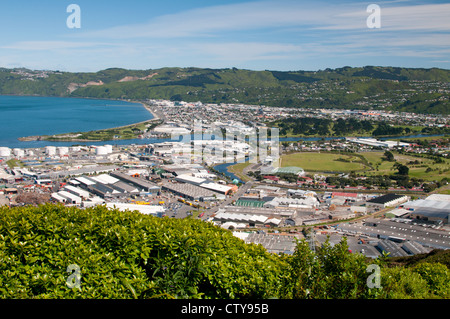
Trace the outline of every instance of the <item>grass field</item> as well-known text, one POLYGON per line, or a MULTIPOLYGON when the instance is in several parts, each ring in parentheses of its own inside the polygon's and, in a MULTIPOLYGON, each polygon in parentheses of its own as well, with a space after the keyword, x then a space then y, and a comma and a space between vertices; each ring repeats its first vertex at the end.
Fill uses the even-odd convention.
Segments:
POLYGON ((250 178, 244 174, 243 175, 243 170, 252 163, 246 162, 243 163, 239 163, 228 167, 228 171, 234 174, 240 178, 243 182, 246 182, 250 180, 250 178))
POLYGON ((106 141, 116 139, 122 140, 125 139, 132 139, 136 138, 144 132, 150 127, 151 128, 155 127, 158 123, 158 121, 151 120, 143 122, 120 127, 101 130, 85 132, 73 133, 68 133, 51 136, 46 136, 42 137, 46 140, 59 141, 83 140, 92 141, 106 141), (67 136, 77 136, 72 138, 68 138, 67 136))
POLYGON ((307 172, 340 172, 347 173, 353 171, 363 173, 368 176, 379 175, 392 175, 398 171, 393 167, 396 161, 409 167, 409 176, 429 181, 440 180, 445 177, 450 178, 450 171, 445 172, 446 169, 450 169, 450 160, 445 158, 445 163, 437 163, 432 159, 400 154, 393 151, 395 161, 390 162, 382 160, 385 151, 377 151, 375 152, 363 152, 352 155, 346 155, 329 153, 309 152, 302 152, 287 154, 282 156, 281 163, 281 167, 296 166, 301 167, 307 172), (357 155, 363 156, 369 162, 373 169, 363 163, 357 155), (340 161, 337 159, 343 159, 347 161, 340 161), (427 172, 428 167, 432 170, 427 172))
POLYGON ((329 153, 307 152, 298 152, 300 153, 295 153, 283 155, 281 159, 281 166, 284 167, 295 166, 303 168, 306 171, 315 171, 319 172, 321 171, 344 172, 359 171, 369 168, 362 163, 360 158, 356 156, 329 153))
MULTIPOLYGON (((450 172, 444 172, 444 170, 450 168, 450 160, 445 159, 445 163, 435 163, 434 160, 426 158, 400 154, 393 152, 395 161, 403 164, 409 167, 409 176, 430 181, 435 180, 440 180, 445 177, 450 178, 450 172), (415 162, 416 160, 420 164, 412 164, 409 162, 415 162), (426 171, 428 167, 433 170, 429 172, 426 171)), ((358 153, 363 156, 364 156, 375 169, 366 173, 369 175, 389 175, 395 173, 396 169, 393 167, 395 162, 382 161, 382 158, 384 153, 382 150, 378 152, 370 152, 358 153)))

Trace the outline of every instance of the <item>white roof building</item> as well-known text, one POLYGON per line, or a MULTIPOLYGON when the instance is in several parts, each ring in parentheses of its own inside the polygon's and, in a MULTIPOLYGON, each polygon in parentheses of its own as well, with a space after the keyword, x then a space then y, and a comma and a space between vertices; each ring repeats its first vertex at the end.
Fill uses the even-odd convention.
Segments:
POLYGON ((77 187, 72 186, 70 185, 66 185, 63 190, 67 191, 75 195, 80 197, 89 198, 90 194, 90 193, 84 190, 77 187))
POLYGON ((119 211, 137 211, 145 215, 158 215, 158 213, 164 213, 166 209, 162 206, 154 205, 139 205, 135 204, 117 203, 107 203, 106 206, 108 208, 121 210, 119 211))
POLYGON ((89 177, 92 179, 99 182, 99 183, 106 184, 113 184, 119 182, 119 179, 113 177, 107 174, 103 174, 98 176, 93 177, 89 177))
POLYGON ((68 202, 71 204, 81 204, 82 200, 80 197, 73 194, 69 192, 62 190, 64 191, 59 191, 57 194, 67 199, 66 202, 66 203, 68 202))

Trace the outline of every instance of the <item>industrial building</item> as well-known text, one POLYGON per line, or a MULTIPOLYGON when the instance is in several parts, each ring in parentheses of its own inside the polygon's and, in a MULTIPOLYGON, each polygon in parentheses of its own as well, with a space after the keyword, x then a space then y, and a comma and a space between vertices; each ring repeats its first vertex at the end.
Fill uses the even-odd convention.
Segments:
POLYGON ((233 229, 243 227, 238 224, 251 227, 268 225, 266 226, 277 226, 281 223, 281 219, 277 218, 272 218, 267 216, 254 214, 236 213, 229 213, 222 209, 221 208, 214 217, 213 221, 224 224, 228 223, 229 226, 228 229, 233 229))
POLYGON ((300 177, 305 175, 305 172, 303 168, 293 166, 291 167, 278 167, 268 166, 264 166, 262 167, 261 168, 261 174, 265 175, 266 174, 271 175, 288 174, 292 174, 296 175, 300 177))
POLYGON ((279 253, 288 254, 292 254, 295 252, 296 244, 296 235, 267 234, 264 232, 251 233, 243 232, 233 232, 233 235, 243 240, 247 243, 261 244, 268 252, 272 253, 281 254, 279 253))
POLYGON ((364 225, 358 224, 340 224, 335 228, 341 232, 356 235, 363 235, 379 239, 388 239, 401 242, 408 241, 414 241, 425 247, 443 249, 450 249, 450 234, 447 232, 415 225, 413 220, 408 220, 408 222, 402 222, 386 220, 372 219, 367 219, 364 225))
POLYGON ((347 141, 354 143, 375 147, 388 148, 388 149, 396 147, 406 147, 410 146, 410 144, 398 141, 382 141, 371 138, 346 138, 347 141))
POLYGON ((408 197, 405 195, 387 194, 368 200, 367 203, 367 207, 379 208, 380 209, 388 207, 393 207, 405 202, 408 201, 408 197))
POLYGON ((232 187, 215 183, 205 178, 201 178, 193 176, 191 175, 193 174, 183 174, 176 177, 174 179, 180 182, 187 183, 207 189, 221 194, 228 195, 232 192, 233 188, 232 187))
POLYGON ((201 187, 195 185, 184 183, 179 183, 163 182, 161 188, 162 190, 171 192, 176 195, 190 200, 209 201, 217 199, 219 194, 201 187))
POLYGON ((161 191, 161 188, 157 185, 141 178, 135 177, 130 176, 126 174, 118 172, 114 172, 110 174, 110 175, 128 184, 130 184, 138 188, 139 191, 145 193, 155 194, 161 191))
POLYGON ((147 215, 152 215, 158 217, 162 217, 166 209, 162 206, 156 205, 143 205, 131 204, 112 202, 106 204, 106 207, 112 209, 117 209, 121 211, 137 211, 142 214, 147 215))
POLYGON ((407 202, 402 205, 403 208, 408 210, 410 217, 419 221, 425 222, 429 222, 436 225, 443 224, 449 224, 450 206, 450 195, 437 194, 433 194, 424 199, 421 199, 407 202))

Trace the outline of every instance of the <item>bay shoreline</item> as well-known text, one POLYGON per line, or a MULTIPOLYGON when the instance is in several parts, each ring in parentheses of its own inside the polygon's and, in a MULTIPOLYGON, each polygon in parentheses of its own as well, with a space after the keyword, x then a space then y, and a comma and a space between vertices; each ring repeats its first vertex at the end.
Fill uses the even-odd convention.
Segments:
MULTIPOLYGON (((88 133, 92 131, 88 131, 86 132, 78 132, 74 133, 72 132, 64 133, 53 135, 41 135, 21 137, 18 138, 19 141, 34 141, 71 142, 101 142, 104 140, 98 139, 80 139, 76 137, 84 133, 88 133)), ((89 100, 93 99, 96 100, 115 101, 119 101, 132 103, 139 104, 147 111, 152 114, 153 118, 148 120, 138 122, 126 125, 98 130, 95 130, 95 132, 105 132, 111 130, 121 129, 134 126, 152 122, 160 120, 160 118, 150 107, 147 103, 141 101, 118 99, 111 99, 89 98, 80 98, 83 99, 89 100)), ((118 138, 117 140, 128 139, 126 138, 118 138)))

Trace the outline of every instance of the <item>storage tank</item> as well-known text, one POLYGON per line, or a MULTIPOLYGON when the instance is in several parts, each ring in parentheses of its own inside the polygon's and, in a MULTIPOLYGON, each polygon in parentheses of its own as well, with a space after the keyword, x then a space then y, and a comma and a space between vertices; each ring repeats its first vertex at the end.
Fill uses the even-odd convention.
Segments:
POLYGON ((67 147, 59 147, 58 150, 58 155, 63 156, 68 154, 69 152, 69 148, 67 147))
POLYGON ((22 157, 26 154, 25 153, 23 149, 22 149, 17 148, 13 149, 13 154, 18 157, 22 157))
POLYGON ((70 151, 73 152, 80 152, 81 151, 81 147, 77 146, 74 146, 70 148, 70 151))
POLYGON ((107 148, 103 146, 99 146, 101 147, 97 147, 96 150, 96 155, 107 155, 108 153, 107 148))
POLYGON ((11 154, 11 150, 9 148, 5 147, 0 147, 0 156, 3 157, 9 157, 11 154))
POLYGON ((52 146, 48 146, 44 149, 46 150, 46 154, 51 156, 56 154, 56 147, 52 146))
POLYGON ((113 149, 112 145, 104 145, 104 146, 107 150, 108 154, 111 154, 113 150, 113 149))

